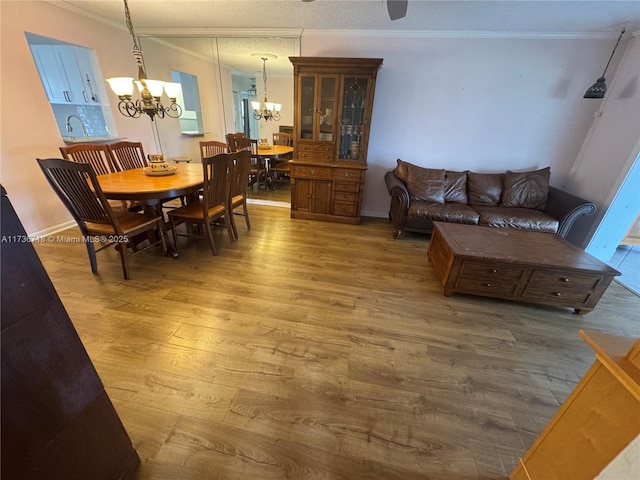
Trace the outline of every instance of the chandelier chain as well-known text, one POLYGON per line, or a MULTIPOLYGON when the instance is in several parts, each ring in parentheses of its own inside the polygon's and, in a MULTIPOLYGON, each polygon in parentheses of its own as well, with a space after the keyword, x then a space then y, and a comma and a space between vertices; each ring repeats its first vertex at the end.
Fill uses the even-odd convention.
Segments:
POLYGON ((137 41, 135 34, 133 24, 131 19, 130 12, 127 0, 124 0, 125 12, 125 16, 126 24, 133 41, 133 50, 140 50, 139 44, 138 46, 137 41))

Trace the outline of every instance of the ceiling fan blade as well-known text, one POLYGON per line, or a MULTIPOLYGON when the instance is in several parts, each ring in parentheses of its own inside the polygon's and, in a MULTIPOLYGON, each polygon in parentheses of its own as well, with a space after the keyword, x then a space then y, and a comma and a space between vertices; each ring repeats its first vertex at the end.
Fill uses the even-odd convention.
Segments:
POLYGON ((408 0, 387 0, 387 9, 391 20, 395 20, 406 17, 406 15, 408 4, 408 0))

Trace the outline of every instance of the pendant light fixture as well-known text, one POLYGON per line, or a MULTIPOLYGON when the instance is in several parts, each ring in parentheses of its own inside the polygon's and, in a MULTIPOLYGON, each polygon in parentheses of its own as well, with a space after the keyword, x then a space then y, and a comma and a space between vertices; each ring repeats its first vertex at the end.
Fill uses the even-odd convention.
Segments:
POLYGON ((140 117, 142 113, 147 114, 153 122, 155 116, 162 118, 166 116, 177 118, 182 115, 182 107, 176 102, 181 90, 181 84, 148 79, 144 67, 143 53, 137 43, 131 19, 127 0, 124 0, 125 18, 128 29, 133 41, 132 51, 138 66, 138 78, 135 82, 141 98, 136 100, 132 100, 134 78, 130 77, 116 77, 105 79, 119 99, 118 109, 122 115, 134 118, 140 117), (170 103, 169 107, 164 107, 161 102, 163 91, 169 96, 170 103))
POLYGON ((621 32, 615 45, 611 55, 602 75, 597 80, 586 92, 582 98, 595 98, 599 99, 604 98, 606 91, 605 75, 608 67, 611 61, 620 41, 625 31, 624 27, 621 32))
POLYGON ((280 112, 282 105, 277 103, 269 102, 267 96, 267 85, 266 62, 268 58, 278 58, 274 55, 266 54, 251 54, 254 56, 261 56, 263 63, 264 100, 262 103, 256 101, 252 101, 251 104, 254 111, 253 115, 256 120, 264 119, 265 121, 274 120, 281 120, 280 112))

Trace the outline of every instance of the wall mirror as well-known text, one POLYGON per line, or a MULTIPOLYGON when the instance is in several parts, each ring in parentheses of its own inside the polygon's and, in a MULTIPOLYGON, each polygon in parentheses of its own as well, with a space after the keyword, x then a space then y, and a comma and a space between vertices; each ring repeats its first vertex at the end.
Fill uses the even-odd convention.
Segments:
MULTIPOLYGON (((219 92, 221 104, 225 106, 223 113, 226 132, 243 132, 252 138, 271 138, 273 132, 279 131, 281 125, 286 127, 293 125, 293 67, 288 57, 300 55, 300 38, 298 34, 291 36, 265 37, 221 36, 165 36, 155 35, 150 37, 162 43, 167 44, 211 62, 218 75, 226 78, 219 78, 219 85, 223 85, 219 92), (264 101, 263 63, 262 58, 263 54, 269 54, 266 64, 268 100, 282 104, 281 119, 277 121, 255 120, 250 101, 264 101)), ((200 90, 212 87, 200 84, 200 90)))

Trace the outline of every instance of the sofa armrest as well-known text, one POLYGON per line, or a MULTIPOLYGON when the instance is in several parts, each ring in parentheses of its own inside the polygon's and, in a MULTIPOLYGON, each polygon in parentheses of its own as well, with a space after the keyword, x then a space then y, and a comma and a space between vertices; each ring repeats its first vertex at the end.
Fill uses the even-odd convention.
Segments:
POLYGON ((572 226, 580 217, 593 214, 596 210, 596 205, 593 203, 563 191, 557 188, 550 186, 546 206, 544 212, 559 221, 559 225, 557 235, 562 238, 566 238, 572 226))
POLYGON ((393 171, 388 171, 385 175, 385 182, 389 193, 391 197, 389 217, 394 227, 394 238, 397 238, 401 233, 405 223, 410 201, 409 193, 403 181, 396 177, 393 171))

